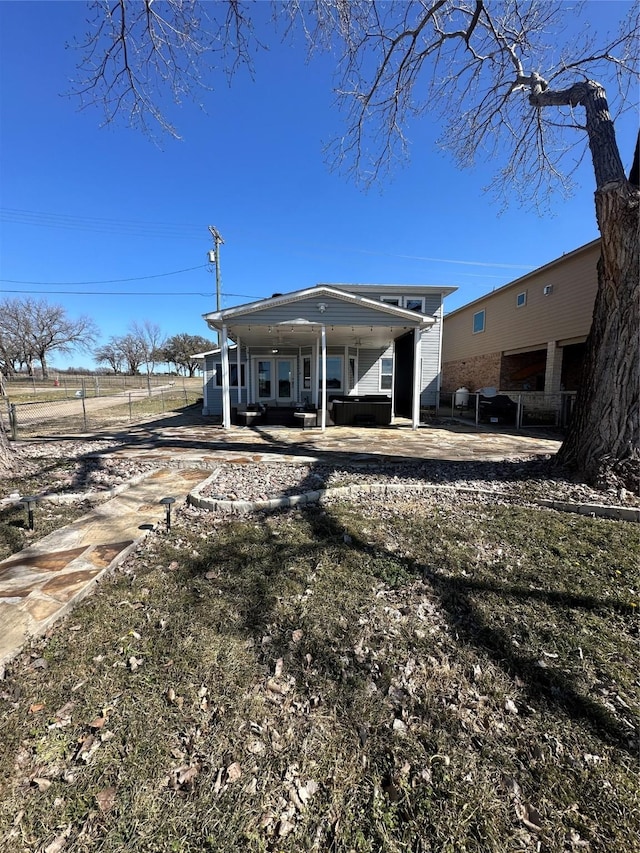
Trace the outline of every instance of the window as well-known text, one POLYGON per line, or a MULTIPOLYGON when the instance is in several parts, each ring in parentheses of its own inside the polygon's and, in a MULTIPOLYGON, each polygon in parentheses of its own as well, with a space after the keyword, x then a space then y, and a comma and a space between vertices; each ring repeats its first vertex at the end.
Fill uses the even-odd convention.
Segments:
MULTIPOLYGON (((230 387, 237 387, 237 362, 229 362, 229 381, 230 387)), ((222 364, 219 362, 214 365, 215 373, 215 383, 216 387, 222 387, 222 364)), ((245 376, 245 366, 244 362, 241 366, 241 387, 246 387, 245 376)))
POLYGON ((553 285, 545 285, 543 289, 543 295, 546 296, 552 294, 553 290, 553 285))
POLYGON ((392 390, 393 366, 393 357, 385 357, 380 360, 380 390, 392 390))
POLYGON ((527 292, 525 291, 518 294, 516 298, 516 308, 525 307, 527 300, 527 292))
POLYGON ((356 358, 353 356, 349 356, 348 364, 349 366, 349 385, 348 390, 354 389, 356 385, 356 358))
POLYGON ((392 297, 383 297, 379 298, 381 302, 398 307, 400 306, 400 299, 392 297))
POLYGON ((303 359, 303 389, 307 390, 311 390, 311 357, 306 355, 303 359))
POLYGON ((271 385, 272 363, 269 361, 258 361, 258 397, 263 398, 271 398, 271 385))
POLYGON ((415 311, 420 313, 424 313, 424 302, 423 298, 419 297, 416 298, 412 297, 405 297, 404 303, 404 307, 409 310, 415 311))
POLYGON ((485 328, 485 311, 484 309, 473 314, 473 334, 484 332, 485 328))
MULTIPOLYGON (((327 389, 333 391, 338 390, 342 390, 342 377, 343 373, 342 368, 343 361, 342 356, 327 356, 326 361, 327 389)), ((322 377, 321 374, 318 379, 319 388, 321 389, 322 377)))

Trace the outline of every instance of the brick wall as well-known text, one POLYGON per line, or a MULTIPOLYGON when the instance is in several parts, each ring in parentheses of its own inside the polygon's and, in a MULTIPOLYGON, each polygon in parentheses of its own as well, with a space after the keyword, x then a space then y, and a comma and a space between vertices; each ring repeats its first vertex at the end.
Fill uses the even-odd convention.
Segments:
POLYGON ((445 362, 442 366, 442 392, 451 393, 461 387, 466 387, 472 392, 482 387, 500 387, 501 351, 488 354, 469 357, 463 360, 445 362))

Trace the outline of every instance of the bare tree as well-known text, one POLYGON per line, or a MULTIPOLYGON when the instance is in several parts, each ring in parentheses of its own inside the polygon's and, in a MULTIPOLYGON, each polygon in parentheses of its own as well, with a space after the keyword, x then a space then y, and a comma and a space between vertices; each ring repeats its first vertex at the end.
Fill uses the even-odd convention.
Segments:
MULTIPOLYGON (((26 365, 30 375, 33 375, 33 365, 36 360, 40 362, 43 379, 48 376, 48 357, 52 352, 67 353, 76 348, 87 349, 93 344, 98 330, 92 320, 86 317, 69 318, 62 306, 49 304, 44 300, 21 298, 4 300, 0 305, 0 358, 2 369, 7 375, 18 366, 26 365)), ((14 464, 9 443, 2 424, 0 422, 0 470, 10 470, 14 464)))
POLYGON ((123 356, 122 351, 117 343, 117 339, 112 337, 107 344, 100 346, 94 353, 94 359, 99 364, 108 364, 115 374, 122 373, 123 356))
POLYGON ((147 356, 147 349, 145 343, 136 335, 130 332, 122 336, 111 339, 113 344, 119 351, 123 361, 127 367, 127 374, 134 375, 138 373, 142 365, 145 364, 147 356))
POLYGON ((25 318, 18 301, 6 299, 0 304, 0 372, 8 378, 16 374, 21 368, 27 364, 28 358, 25 349, 25 342, 27 338, 27 331, 24 327, 25 318))
POLYGON ((97 334, 97 328, 92 320, 85 316, 70 318, 62 306, 51 304, 44 300, 36 300, 29 298, 5 300, 0 307, 0 314, 3 318, 3 328, 10 324, 10 334, 13 341, 17 360, 26 365, 30 375, 33 375, 33 361, 39 361, 43 379, 48 377, 48 357, 53 352, 67 353, 77 348, 88 350, 93 343, 97 334))
MULTIPOLYGON (((637 345, 639 328, 638 187, 626 178, 617 144, 605 84, 618 109, 626 105, 637 109, 638 41, 640 26, 636 5, 615 37, 590 36, 588 31, 561 45, 549 33, 562 33, 578 12, 568 4, 543 0, 317 0, 289 0, 274 7, 288 16, 289 27, 303 26, 312 49, 342 47, 340 101, 347 112, 347 131, 334 148, 335 157, 367 180, 375 180, 398 155, 404 155, 411 122, 434 110, 448 123, 443 142, 454 150, 462 165, 471 165, 479 154, 504 158, 496 185, 507 197, 518 193, 543 203, 550 188, 570 189, 571 171, 588 146, 594 170, 596 215, 602 238, 602 255, 598 269, 599 286, 582 382, 570 431, 559 458, 594 481, 611 475, 638 489, 640 414, 637 345)), ((212 69, 231 73, 239 63, 250 65, 250 52, 256 43, 246 5, 237 0, 205 5, 191 0, 168 0, 164 3, 97 0, 92 4, 94 29, 83 45, 82 78, 75 88, 85 102, 103 104, 106 122, 122 115, 128 123, 149 131, 149 117, 174 136, 177 132, 166 118, 165 98, 195 97, 212 69)))
POLYGON ((129 332, 140 341, 145 350, 145 361, 149 372, 153 373, 155 369, 155 362, 162 359, 162 351, 165 342, 165 338, 159 326, 149 320, 146 320, 141 323, 133 322, 130 327, 129 332))
POLYGON ((106 125, 117 117, 152 136, 158 130, 179 138, 178 131, 168 118, 166 96, 179 105, 185 98, 199 101, 217 71, 230 76, 240 64, 251 68, 251 54, 260 44, 254 37, 250 17, 244 13, 244 4, 239 0, 207 4, 189 0, 165 0, 161 4, 150 0, 94 0, 90 4, 89 33, 84 40, 76 39, 72 44, 81 51, 78 79, 73 82, 73 93, 79 96, 83 106, 99 106, 104 112, 104 121, 106 125))

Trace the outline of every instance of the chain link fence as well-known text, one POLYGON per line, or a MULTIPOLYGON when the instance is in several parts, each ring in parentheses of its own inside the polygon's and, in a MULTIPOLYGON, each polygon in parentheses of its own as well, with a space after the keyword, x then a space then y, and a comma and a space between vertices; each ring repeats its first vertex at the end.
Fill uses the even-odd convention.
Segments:
POLYGON ((518 429, 533 429, 537 428, 564 431, 569 424, 575 402, 575 392, 560 392, 552 393, 499 390, 489 396, 478 392, 472 393, 462 388, 454 392, 441 394, 438 412, 441 416, 450 416, 478 424, 482 423, 514 427, 518 429))
POLYGON ((180 409, 195 404, 202 399, 201 380, 187 380, 167 381, 166 377, 73 377, 68 379, 36 384, 35 392, 26 382, 5 384, 6 395, 0 403, 0 416, 6 433, 14 440, 40 436, 82 433, 100 428, 122 425, 180 409))

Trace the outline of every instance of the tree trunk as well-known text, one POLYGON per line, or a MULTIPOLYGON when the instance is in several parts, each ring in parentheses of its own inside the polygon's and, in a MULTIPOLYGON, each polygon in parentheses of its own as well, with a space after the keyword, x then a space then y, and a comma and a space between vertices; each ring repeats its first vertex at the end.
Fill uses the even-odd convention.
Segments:
POLYGON ((591 330, 587 342, 583 372, 570 429, 559 453, 559 461, 582 472, 590 481, 605 485, 618 480, 629 489, 637 492, 640 484, 640 411, 639 390, 640 384, 638 346, 640 338, 640 278, 638 236, 638 193, 626 182, 622 185, 596 191, 596 205, 602 240, 602 254, 598 264, 598 287, 591 330))
MULTIPOLYGON (((601 486, 617 484, 637 492, 640 488, 640 378, 638 348, 640 331, 640 266, 639 223, 640 191, 625 178, 604 93, 600 84, 588 81, 572 88, 580 93, 579 103, 585 107, 589 139, 597 185, 595 196, 596 214, 601 237, 602 254, 598 264, 598 285, 591 330, 587 341, 583 371, 570 428, 559 454, 559 461, 577 470, 589 480, 601 486)), ((547 92, 539 96, 542 102, 547 92)))
POLYGON ((5 431, 2 421, 0 421, 0 475, 4 474, 8 474, 15 471, 15 464, 14 453, 5 431))

